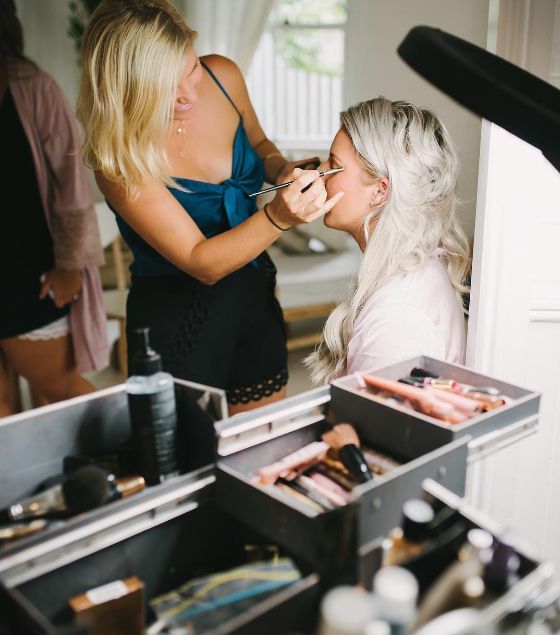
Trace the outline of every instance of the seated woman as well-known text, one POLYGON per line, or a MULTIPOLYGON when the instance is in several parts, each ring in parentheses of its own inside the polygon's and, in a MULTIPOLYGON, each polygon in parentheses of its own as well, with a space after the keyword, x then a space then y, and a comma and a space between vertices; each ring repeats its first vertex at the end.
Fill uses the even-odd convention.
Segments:
POLYGON ((464 311, 461 294, 468 290, 465 281, 469 267, 469 250, 467 240, 456 217, 457 196, 458 154, 446 129, 432 112, 402 101, 393 102, 381 97, 355 105, 341 113, 341 128, 333 141, 328 164, 318 168, 345 167, 344 171, 328 178, 326 185, 329 198, 341 190, 346 195, 324 218, 325 225, 350 233, 364 253, 360 269, 346 299, 336 307, 326 322, 322 340, 317 349, 306 361, 315 382, 320 383, 357 371, 372 370, 421 354, 457 363, 464 363, 465 347, 464 311))

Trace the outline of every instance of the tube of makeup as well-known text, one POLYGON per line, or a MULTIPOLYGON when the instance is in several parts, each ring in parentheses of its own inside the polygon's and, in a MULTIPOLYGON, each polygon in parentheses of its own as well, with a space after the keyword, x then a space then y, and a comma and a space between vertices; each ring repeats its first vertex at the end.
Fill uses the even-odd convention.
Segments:
POLYGON ((286 496, 290 497, 298 501, 298 502, 309 510, 318 513, 322 513, 326 510, 314 501, 310 499, 306 496, 297 491, 289 485, 280 482, 275 484, 275 487, 279 490, 286 496))
POLYGON ((458 412, 450 404, 440 401, 434 394, 417 387, 403 384, 399 382, 363 373, 362 378, 368 386, 376 389, 390 392, 403 397, 409 400, 415 410, 427 415, 432 416, 448 423, 459 423, 465 420, 466 416, 458 412))
POLYGON ((482 412, 483 410, 477 402, 468 398, 462 394, 457 394, 453 392, 438 390, 437 386, 427 385, 426 390, 437 394, 437 398, 450 404, 458 411, 468 417, 471 417, 482 412))
POLYGON ((401 464, 395 460, 385 455, 365 447, 362 449, 364 457, 373 473, 375 474, 382 475, 400 466, 401 464))
POLYGON ((351 491, 357 484, 344 475, 344 473, 327 465, 323 460, 316 465, 314 469, 336 483, 347 492, 351 491))
POLYGON ((297 480, 289 482, 284 481, 281 477, 276 484, 283 484, 290 487, 304 496, 305 496, 319 505, 325 510, 329 510, 334 509, 335 505, 325 496, 315 490, 310 490, 309 488, 305 487, 297 480))
POLYGON ((322 442, 313 442, 305 446, 275 463, 258 469, 258 473, 260 481, 263 485, 273 484, 279 477, 303 464, 310 463, 314 460, 318 460, 326 454, 329 448, 329 444, 322 442))
POLYGON ((311 491, 316 491, 329 500, 334 505, 338 507, 343 506, 347 503, 347 500, 343 497, 331 491, 305 475, 302 475, 295 481, 311 491))
POLYGON ((343 489, 340 485, 331 479, 324 475, 318 472, 314 472, 309 475, 309 479, 310 478, 321 486, 330 491, 334 493, 346 502, 348 502, 349 498, 348 492, 343 489))

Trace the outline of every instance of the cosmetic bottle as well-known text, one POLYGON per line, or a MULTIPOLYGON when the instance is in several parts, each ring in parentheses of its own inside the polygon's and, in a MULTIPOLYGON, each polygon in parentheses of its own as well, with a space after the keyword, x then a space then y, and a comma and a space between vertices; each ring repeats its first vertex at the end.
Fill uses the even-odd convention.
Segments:
POLYGON ((478 610, 471 608, 464 608, 451 611, 440 616, 431 621, 418 630, 414 631, 415 635, 464 635, 468 634, 477 635, 486 635, 490 632, 483 628, 482 613, 478 610))
POLYGON ((387 539, 383 541, 383 565, 399 565, 415 557, 421 553, 425 543, 429 537, 431 524, 434 518, 434 513, 432 507, 424 501, 419 499, 410 499, 403 504, 401 526, 392 530, 388 535, 387 539))
POLYGON ((386 622, 381 620, 376 619, 368 623, 364 628, 363 635, 391 635, 391 629, 390 625, 386 622))
POLYGON ((130 361, 132 374, 126 382, 126 386, 132 433, 133 459, 137 472, 143 476, 147 485, 155 485, 179 473, 177 454, 177 416, 173 378, 170 374, 162 371, 161 357, 149 346, 149 328, 136 330, 139 344, 137 352, 130 361))
POLYGON ((514 584, 519 580, 519 569, 521 565, 520 559, 514 548, 510 545, 506 537, 500 540, 495 540, 491 556, 485 561, 484 580, 489 589, 500 594, 504 593, 514 584))
POLYGON ((406 635, 409 631, 409 627, 415 616, 419 588, 418 583, 414 575, 404 568, 392 566, 387 566, 380 569, 374 577, 373 582, 373 601, 376 620, 385 622, 389 625, 391 635, 406 635))
POLYGON ((493 539, 492 535, 481 529, 471 529, 467 534, 467 541, 459 551, 456 558, 428 589, 424 595, 413 626, 416 629, 442 614, 454 609, 473 607, 482 597, 485 591, 485 584, 482 578, 485 566, 492 554, 491 550, 493 539))
POLYGON ((321 603, 321 620, 318 635, 362 635, 367 624, 374 619, 374 606, 371 594, 361 589, 351 586, 344 585, 335 587, 326 593, 321 603))

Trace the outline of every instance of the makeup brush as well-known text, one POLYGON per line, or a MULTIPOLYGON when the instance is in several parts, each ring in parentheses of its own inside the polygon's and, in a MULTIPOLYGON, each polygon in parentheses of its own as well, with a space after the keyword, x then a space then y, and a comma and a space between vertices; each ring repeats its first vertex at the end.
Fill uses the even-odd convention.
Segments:
POLYGON ((354 428, 350 424, 344 423, 336 425, 329 431, 322 435, 322 439, 333 449, 338 451, 339 458, 348 470, 351 475, 360 483, 364 483, 373 479, 371 471, 360 449, 360 442, 357 434, 354 428))
MULTIPOLYGON (((250 198, 253 198, 259 195, 267 193, 281 189, 287 187, 295 181, 293 180, 286 182, 246 195, 250 198)), ((339 167, 320 172, 319 173, 319 177, 323 177, 343 171, 345 167, 339 167)), ((301 191, 302 193, 306 191, 310 188, 313 182, 305 186, 301 191)))

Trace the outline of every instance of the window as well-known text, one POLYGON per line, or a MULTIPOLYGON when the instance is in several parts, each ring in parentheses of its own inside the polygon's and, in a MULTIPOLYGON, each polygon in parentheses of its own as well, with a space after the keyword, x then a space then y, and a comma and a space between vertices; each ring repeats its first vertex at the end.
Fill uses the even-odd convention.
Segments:
POLYGON ((289 156, 296 157, 313 154, 325 154, 339 125, 339 115, 342 99, 342 81, 344 62, 344 38, 347 12, 346 0, 277 0, 252 62, 247 79, 250 95, 260 121, 267 135, 289 156))

